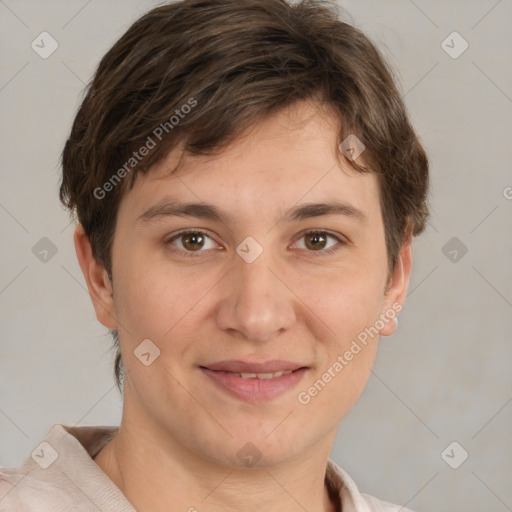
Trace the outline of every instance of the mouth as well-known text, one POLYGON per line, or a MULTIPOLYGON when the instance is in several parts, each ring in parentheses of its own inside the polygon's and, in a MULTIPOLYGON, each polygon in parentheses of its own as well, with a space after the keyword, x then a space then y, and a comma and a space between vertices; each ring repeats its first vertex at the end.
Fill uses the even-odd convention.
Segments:
POLYGON ((309 369, 309 367, 286 361, 272 361, 265 363, 249 363, 241 361, 225 361, 198 367, 202 373, 215 383, 217 389, 231 396, 241 400, 254 403, 266 401, 277 397, 295 387, 309 369))
MULTIPOLYGON (((239 373, 220 370, 216 370, 218 371, 240 377, 246 379, 256 379, 265 380, 274 378, 279 377, 290 374, 294 371, 298 370, 293 370, 270 372, 255 373, 247 372, 239 373)), ((208 368, 202 367, 205 369, 210 369, 208 368)))

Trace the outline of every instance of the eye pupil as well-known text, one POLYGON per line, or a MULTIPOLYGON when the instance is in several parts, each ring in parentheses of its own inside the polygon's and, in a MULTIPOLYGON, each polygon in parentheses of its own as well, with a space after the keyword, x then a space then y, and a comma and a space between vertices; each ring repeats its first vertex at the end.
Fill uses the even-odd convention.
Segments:
POLYGON ((183 246, 191 250, 196 250, 201 249, 204 244, 204 236, 199 233, 188 233, 183 235, 183 246), (198 248, 196 244, 200 244, 198 248))
POLYGON ((325 233, 309 233, 305 235, 306 237, 306 245, 310 248, 316 249, 325 247, 325 243, 327 239, 327 237, 323 234, 325 233))

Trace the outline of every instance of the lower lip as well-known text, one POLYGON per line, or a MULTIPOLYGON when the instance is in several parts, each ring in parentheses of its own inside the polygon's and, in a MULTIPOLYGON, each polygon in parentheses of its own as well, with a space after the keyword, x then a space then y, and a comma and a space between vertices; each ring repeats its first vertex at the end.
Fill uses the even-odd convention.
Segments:
POLYGON ((202 372, 215 382, 219 387, 231 395, 248 402, 260 402, 272 399, 295 387, 307 371, 307 368, 302 368, 292 372, 292 373, 269 379, 263 379, 253 378, 247 379, 240 377, 235 374, 212 370, 205 368, 200 368, 202 372))

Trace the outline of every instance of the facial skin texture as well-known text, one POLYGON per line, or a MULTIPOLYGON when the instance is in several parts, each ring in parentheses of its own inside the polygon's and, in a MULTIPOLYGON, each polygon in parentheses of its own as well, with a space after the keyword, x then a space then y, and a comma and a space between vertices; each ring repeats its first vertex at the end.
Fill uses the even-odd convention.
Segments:
MULTIPOLYGON (((352 407, 365 386, 376 355, 377 335, 305 406, 296 399, 299 392, 305 391, 348 350, 353 339, 394 305, 404 303, 412 265, 410 240, 404 245, 387 290, 387 258, 376 176, 339 168, 335 153, 339 119, 316 104, 301 102, 254 126, 248 134, 217 157, 185 157, 185 167, 176 174, 168 173, 181 154, 176 150, 138 181, 120 202, 113 247, 113 292, 105 270, 92 258, 90 245, 80 225, 74 234, 77 254, 100 323, 110 328, 118 328, 126 371, 123 415, 119 433, 94 460, 122 491, 139 512, 196 509, 200 511, 334 511, 324 486, 325 469, 340 421, 352 407), (286 359, 310 368, 297 386, 276 398, 260 403, 249 403, 224 393, 198 367, 225 360, 263 361, 286 359), (210 203, 227 212, 228 222, 190 217, 159 217, 144 223, 137 218, 165 197, 182 201, 210 203), (338 213, 290 222, 280 220, 288 209, 306 203, 320 203, 340 199, 363 211, 366 221, 338 213), (160 356, 147 367, 132 352, 147 337, 160 348, 160 356), (236 247, 250 235, 264 250, 254 262, 248 263, 236 253, 236 247), (249 441, 263 454, 257 466, 246 469, 236 454, 249 441), (344 246, 331 237, 316 250, 303 233, 307 229, 325 230, 347 242, 344 246), (184 228, 205 231, 204 245, 177 237, 171 246, 169 238, 184 228), (325 250, 338 247, 330 256, 325 250)), ((397 325, 389 320, 379 332, 391 336, 397 325)))

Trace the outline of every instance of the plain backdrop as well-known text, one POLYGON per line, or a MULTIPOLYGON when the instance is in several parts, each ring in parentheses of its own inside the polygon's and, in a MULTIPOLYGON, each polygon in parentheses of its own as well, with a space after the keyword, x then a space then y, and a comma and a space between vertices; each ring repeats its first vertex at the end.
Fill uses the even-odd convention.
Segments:
MULTIPOLYGON (((426 232, 413 242, 414 270, 398 331, 393 337, 382 338, 375 368, 365 392, 341 425, 331 457, 350 473, 362 491, 422 512, 512 511, 512 334, 512 174, 511 170, 512 70, 510 64, 512 1, 353 0, 339 3, 346 11, 344 17, 372 38, 396 70, 411 119, 430 157, 432 184, 430 221, 426 232)), ((20 465, 54 424, 118 425, 122 403, 113 379, 111 343, 106 329, 96 321, 72 244, 73 226, 58 201, 59 157, 84 89, 101 57, 139 15, 158 3, 150 1, 122 0, 0 0, 1 73, 0 78, 1 151, 0 222, 1 229, 0 292, 0 466, 20 465), (59 43, 55 52, 45 60, 31 48, 31 42, 45 30, 59 43), (42 262, 41 247, 51 248, 42 262)))

